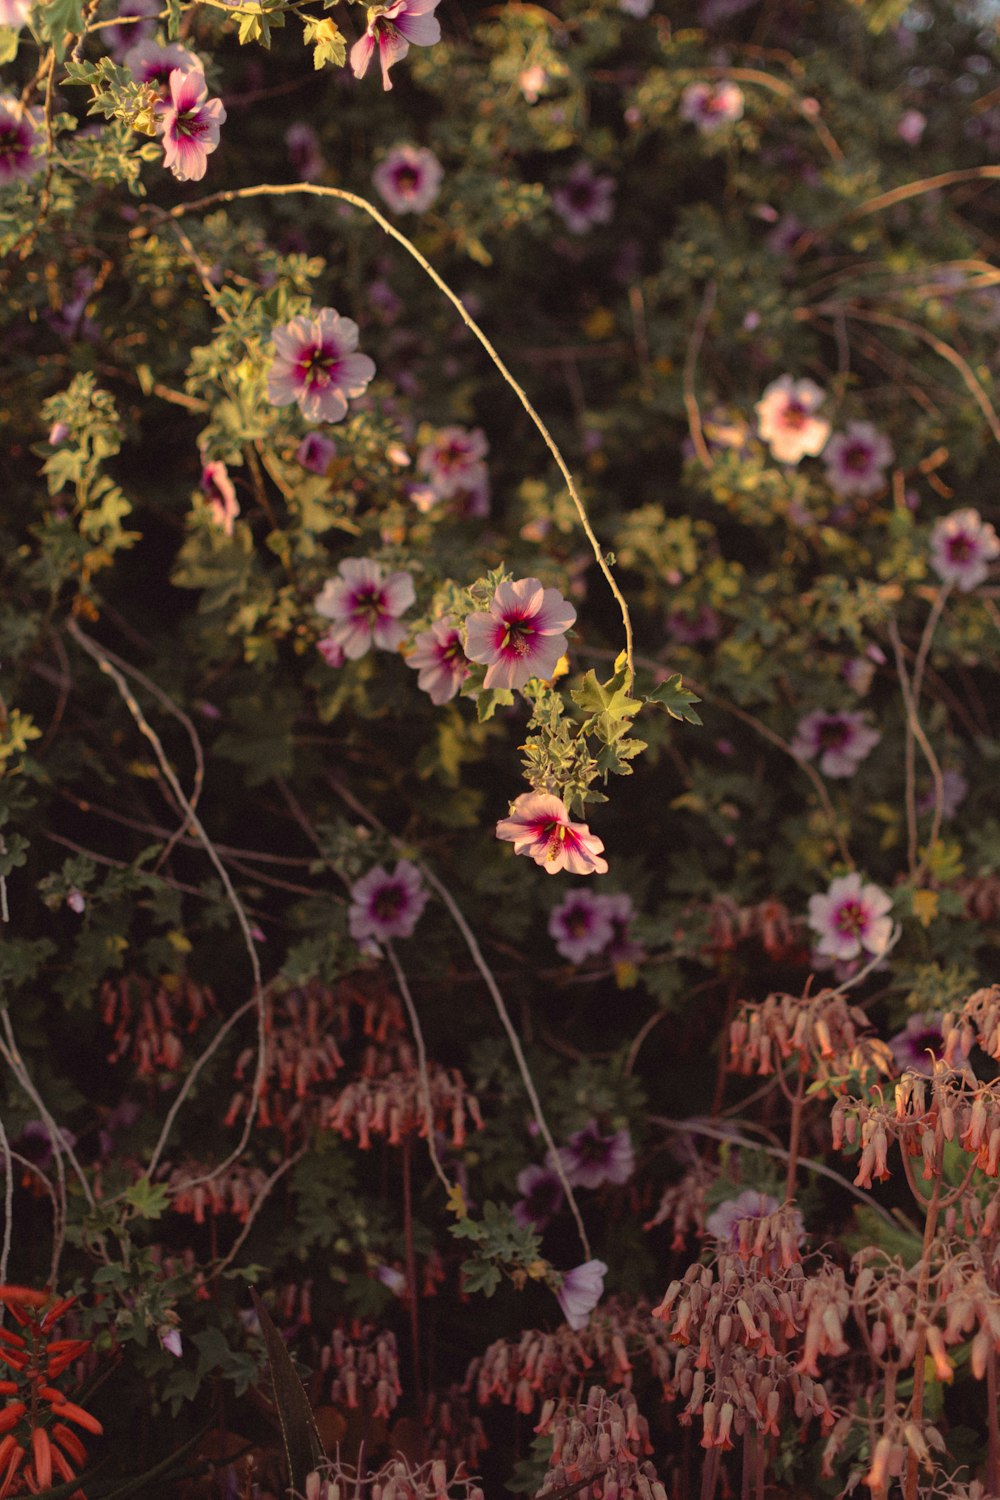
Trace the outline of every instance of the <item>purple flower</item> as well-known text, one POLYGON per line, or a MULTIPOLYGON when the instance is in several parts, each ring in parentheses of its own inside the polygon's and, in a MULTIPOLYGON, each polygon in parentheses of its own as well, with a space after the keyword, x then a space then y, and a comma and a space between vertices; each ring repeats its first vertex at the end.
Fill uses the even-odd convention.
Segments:
POLYGON ((875 956, 883 952, 891 936, 892 922, 888 914, 892 904, 890 896, 872 883, 863 886, 861 874, 854 872, 833 880, 827 893, 815 895, 809 899, 808 914, 809 925, 820 938, 817 948, 817 954, 839 960, 851 960, 865 953, 875 956))
POLYGON ((744 112, 745 99, 742 90, 733 83, 722 81, 717 83, 695 82, 688 85, 683 92, 680 109, 681 118, 696 125, 705 134, 712 134, 741 118, 744 112))
POLYGON ((406 1294, 407 1288, 406 1276, 398 1269, 387 1264, 381 1264, 375 1268, 376 1279, 397 1297, 402 1297, 406 1294))
POLYGON ((807 714, 800 720, 791 747, 792 753, 803 760, 810 760, 819 755, 819 769, 830 778, 848 778, 855 774, 860 764, 880 741, 880 733, 866 724, 863 713, 857 712, 828 713, 821 710, 807 714))
POLYGON ((169 79, 173 71, 203 72, 202 64, 196 55, 177 43, 161 44, 151 40, 136 42, 125 55, 124 61, 137 83, 153 86, 165 101, 170 95, 169 79))
POLYGON ((127 24, 109 26, 103 30, 103 37, 116 61, 122 61, 130 47, 154 37, 156 27, 156 18, 161 7, 158 0, 121 0, 118 9, 118 17, 127 24))
POLYGON ((780 1206, 776 1198, 768 1194, 748 1189, 739 1194, 735 1199, 724 1200, 705 1220, 705 1230, 730 1250, 738 1250, 740 1242, 739 1226, 742 1221, 759 1219, 777 1212, 780 1206))
POLYGON ((212 520, 228 537, 233 534, 234 522, 240 511, 239 503, 225 464, 220 461, 205 463, 202 471, 201 488, 212 520))
POLYGON ((825 392, 809 379, 796 379, 786 374, 769 384, 755 407, 761 440, 768 444, 774 457, 780 462, 796 464, 805 456, 815 456, 821 451, 830 434, 830 423, 814 414, 825 399, 825 392))
POLYGON ((475 483, 485 472, 484 460, 488 452, 488 442, 481 428, 467 429, 460 426, 451 426, 439 430, 420 450, 417 460, 417 472, 426 478, 437 500, 452 498, 475 483))
MULTIPOLYGON (((944 1056, 944 1043, 941 1024, 943 1019, 942 1013, 930 1011, 910 1016, 903 1030, 891 1037, 888 1043, 900 1073, 905 1070, 930 1075, 933 1071, 933 1062, 944 1056)), ((954 1066, 963 1067, 968 1055, 963 1049, 959 1035, 954 1066)))
POLYGON ((565 868, 578 875, 602 874, 607 872, 607 862, 601 856, 604 848, 603 841, 590 833, 588 825, 570 822, 566 805, 555 795, 542 793, 524 793, 516 799, 510 816, 497 822, 496 838, 514 843, 515 855, 528 855, 551 875, 565 868))
POLYGON ((357 352, 358 325, 332 308, 323 307, 315 317, 301 315, 271 331, 276 354, 267 379, 268 398, 274 405, 285 406, 297 402, 303 415, 310 421, 333 423, 342 420, 347 412, 347 398, 361 395, 375 374, 375 365, 368 356, 357 352))
POLYGON ((441 25, 434 15, 439 0, 394 0, 388 6, 370 6, 368 24, 364 34, 350 51, 350 65, 356 78, 364 78, 378 43, 384 90, 392 90, 389 74, 391 67, 406 56, 410 45, 428 46, 440 41, 441 25))
POLYGON ((604 1281, 608 1268, 603 1261, 591 1260, 564 1273, 562 1284, 556 1294, 562 1312, 571 1329, 578 1331, 587 1325, 591 1313, 603 1294, 604 1281))
POLYGON ((613 932, 610 914, 607 909, 608 898, 581 888, 570 893, 551 912, 547 929, 555 942, 558 952, 574 964, 603 951, 612 940, 613 932))
POLYGON ((717 640, 721 632, 721 625, 718 614, 708 604, 701 604, 694 613, 683 610, 674 610, 667 616, 666 627, 673 640, 680 644, 693 646, 703 642, 717 640))
POLYGON ((632 940, 630 934, 630 927, 635 914, 631 898, 625 893, 606 894, 602 898, 603 908, 612 925, 612 939, 606 950, 606 957, 618 968, 625 965, 633 965, 645 956, 645 950, 642 945, 632 940))
POLYGON ((635 1152, 628 1129, 624 1128, 610 1136, 602 1136, 599 1132, 597 1121, 592 1119, 583 1129, 571 1136, 566 1146, 561 1149, 560 1156, 568 1179, 573 1186, 595 1189, 606 1183, 622 1185, 631 1177, 635 1167, 635 1152))
MULTIPOLYGON (((955 769, 949 768, 942 771, 942 792, 941 815, 944 819, 952 819, 969 792, 969 783, 962 773, 955 769)), ((928 814, 934 811, 936 799, 935 787, 931 785, 916 804, 918 812, 928 814)))
POLYGON ((435 705, 441 705, 455 696, 469 674, 459 628, 448 616, 433 622, 429 630, 419 633, 407 658, 408 665, 418 671, 418 687, 428 694, 435 705))
POLYGON ((174 68, 169 75, 170 103, 157 106, 157 131, 163 137, 164 165, 181 181, 198 181, 205 176, 208 156, 218 147, 221 125, 226 119, 226 109, 220 99, 208 99, 206 80, 200 71, 174 68))
POLYGON ((329 640, 341 647, 347 659, 357 660, 373 647, 392 651, 397 649, 405 637, 407 629, 397 620, 414 601, 415 593, 411 575, 404 571, 393 572, 384 578, 382 566, 370 559, 346 559, 339 564, 339 578, 328 579, 314 603, 318 613, 335 622, 328 633, 329 640))
POLYGON ((336 455, 336 445, 332 440, 317 432, 311 432, 302 440, 296 451, 296 458, 299 464, 310 473, 325 476, 330 464, 336 455))
POLYGON ((897 123, 896 132, 900 139, 910 146, 915 146, 919 144, 927 124, 927 119, 920 111, 912 108, 904 111, 897 123))
POLYGON ((564 1195, 558 1176, 549 1166, 529 1165, 520 1172, 517 1178, 517 1187, 522 1196, 513 1206, 512 1212, 517 1223, 524 1228, 535 1227, 542 1231, 563 1205, 564 1195))
POLYGON ((434 153, 428 149, 407 145, 399 145, 390 149, 384 159, 373 171, 373 182, 378 192, 390 208, 397 213, 426 211, 437 198, 443 176, 443 168, 434 153))
POLYGON ((852 495, 867 497, 879 490, 885 484, 885 471, 894 460, 894 449, 888 438, 868 422, 850 422, 843 433, 835 433, 829 440, 823 452, 827 482, 836 494, 843 496, 852 495))
POLYGON ((538 578, 527 578, 498 585, 488 612, 471 614, 466 618, 467 655, 470 660, 487 666, 484 682, 486 688, 522 688, 531 677, 551 678, 567 646, 566 632, 576 620, 576 611, 556 589, 544 589, 538 578))
POLYGON ((325 164, 318 136, 312 126, 305 122, 298 121, 289 126, 285 133, 284 141, 293 169, 301 181, 310 182, 316 181, 323 175, 325 164))
POLYGON ((351 936, 359 945, 370 940, 378 942, 394 938, 405 938, 412 934, 429 897, 417 868, 408 860, 399 860, 391 876, 382 866, 376 866, 350 888, 351 903, 348 916, 351 936))
POLYGON ((609 223, 613 217, 615 183, 612 176, 596 176, 589 162, 581 161, 574 166, 563 185, 555 189, 552 195, 553 206, 572 234, 583 234, 596 225, 609 223))
POLYGON ((42 113, 39 109, 23 108, 14 96, 0 96, 0 189, 18 180, 28 180, 40 170, 43 156, 42 113))
POLYGON ((955 584, 960 591, 968 592, 984 581, 988 574, 990 562, 1000 554, 1000 541, 993 526, 983 521, 978 511, 972 508, 964 508, 953 513, 936 524, 931 535, 931 564, 944 582, 955 584))

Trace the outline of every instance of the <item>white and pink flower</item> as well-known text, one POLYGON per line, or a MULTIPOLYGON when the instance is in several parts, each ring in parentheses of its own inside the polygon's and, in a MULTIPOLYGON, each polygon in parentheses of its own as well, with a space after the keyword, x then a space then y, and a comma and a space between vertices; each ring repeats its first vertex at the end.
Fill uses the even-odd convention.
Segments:
POLYGON ((179 181, 199 181, 205 176, 208 156, 218 148, 221 126, 228 116, 221 100, 208 98, 205 77, 200 71, 174 68, 169 75, 170 102, 157 105, 157 131, 162 136, 164 151, 164 164, 179 181))
POLYGON ((882 488, 886 481, 885 472, 892 463, 895 456, 892 442, 871 423, 857 421, 848 423, 845 431, 831 436, 823 451, 827 484, 840 496, 870 496, 882 488))
POLYGON ((969 592, 983 582, 988 575, 990 562, 1000 555, 1000 541, 993 526, 984 522, 978 511, 972 508, 964 508, 939 521, 932 531, 930 547, 932 566, 944 582, 954 584, 961 592, 969 592))
POLYGON ((572 234, 584 234, 596 225, 609 223, 613 217, 615 182, 612 176, 595 174, 589 162, 581 161, 572 168, 564 183, 552 192, 553 207, 572 234))
POLYGON ((308 472, 318 475, 325 476, 331 463, 336 456, 337 450, 334 441, 317 432, 309 432, 296 449, 296 460, 308 472))
POLYGON ((318 613, 334 622, 327 634, 330 641, 340 647, 348 660, 357 660, 373 648, 395 651, 406 636, 406 628, 398 618, 414 603, 415 591, 411 575, 403 570, 384 575, 381 565, 370 559, 344 559, 338 566, 339 577, 328 579, 314 603, 318 613))
POLYGON ((877 956, 885 950, 892 934, 891 897, 874 884, 864 884, 860 873, 854 872, 833 880, 827 893, 811 896, 808 908, 808 924, 818 936, 817 953, 822 956, 843 961, 855 959, 863 954, 877 956))
POLYGON ((819 769, 830 778, 847 778, 854 775, 860 764, 880 741, 881 734, 866 723, 864 714, 859 712, 827 712, 821 710, 808 713, 800 720, 791 747, 792 753, 804 761, 819 756, 819 769))
POLYGON ((513 1206, 512 1212, 516 1222, 524 1228, 534 1227, 541 1231, 560 1209, 564 1200, 564 1192, 558 1176, 552 1167, 532 1164, 523 1169, 516 1179, 518 1191, 523 1195, 513 1206))
POLYGON ((463 648, 461 633, 456 623, 447 616, 433 622, 429 629, 418 634, 407 658, 408 665, 418 671, 418 687, 429 695, 434 705, 442 705, 456 695, 470 672, 463 648))
POLYGON ((204 463, 201 480, 201 488, 212 522, 228 536, 232 536, 235 520, 240 512, 239 503, 225 464, 221 460, 204 463))
POLYGON ((696 125, 704 134, 713 134, 740 119, 744 113, 745 99, 743 92, 735 83, 722 81, 717 83, 701 81, 689 84, 683 91, 680 108, 681 118, 696 125))
POLYGON ((18 33, 27 23, 31 9, 31 0, 0 0, 0 27, 9 28, 18 33))
POLYGON ((466 653, 470 661, 487 666, 484 682, 486 688, 520 689, 533 677, 552 678, 559 660, 567 648, 566 632, 576 620, 576 611, 556 589, 544 589, 539 579, 529 578, 498 585, 488 611, 469 615, 466 620, 466 653))
POLYGON ((268 399, 277 407, 296 403, 308 421, 337 423, 347 414, 348 398, 362 395, 375 373, 375 365, 368 356, 357 352, 358 328, 354 321, 340 315, 334 308, 324 307, 314 316, 303 314, 272 330, 272 339, 276 353, 267 380, 268 399))
POLYGON ((425 477, 437 500, 451 499, 472 488, 486 476, 485 459, 489 450, 486 437, 481 428, 468 429, 455 425, 440 429, 421 449, 418 455, 416 468, 418 473, 425 477))
POLYGON ((391 90, 390 69, 408 53, 410 45, 429 46, 439 41, 441 36, 440 23, 433 14, 440 0, 394 0, 386 6, 375 5, 369 8, 367 30, 350 51, 350 64, 355 77, 359 79, 365 76, 372 59, 377 43, 384 89, 391 90))
POLYGON ((830 435, 830 423, 815 414, 825 399, 825 392, 809 378, 798 379, 786 374, 769 384, 755 407, 760 438, 768 444, 774 457, 781 462, 795 465, 805 456, 815 456, 822 450, 830 435))
POLYGON ((564 869, 579 875, 602 874, 607 872, 607 862, 602 857, 603 841, 591 834, 588 825, 570 822, 567 808, 560 798, 547 793, 524 793, 516 799, 509 817, 497 822, 496 837, 514 844, 515 855, 527 855, 545 869, 549 875, 564 869))
POLYGON ((359 944, 408 937, 412 934, 429 898, 418 868, 405 859, 398 861, 392 874, 377 865, 351 887, 351 903, 348 915, 350 935, 359 944))
POLYGON ((548 924, 548 930, 560 954, 575 964, 600 953, 608 946, 614 936, 611 915, 607 907, 608 898, 585 889, 571 891, 551 912, 548 924))
POLYGON ((578 1331, 586 1327, 592 1311, 603 1295, 604 1279, 608 1270, 606 1263, 598 1260, 591 1260, 564 1273, 562 1284, 556 1294, 562 1312, 571 1329, 578 1331))
POLYGON ((606 1184, 622 1185, 629 1180, 635 1169, 635 1151, 628 1128, 624 1128, 608 1136, 600 1135, 597 1120, 591 1119, 585 1127, 571 1136, 566 1146, 560 1150, 560 1156, 567 1178, 572 1186, 596 1189, 606 1184))
POLYGON ((0 188, 19 180, 28 180, 42 168, 44 154, 41 109, 23 107, 14 96, 0 96, 0 188))
POLYGON ((178 43, 161 44, 151 40, 142 40, 135 43, 125 54, 124 61, 137 83, 154 87, 165 102, 170 96, 170 75, 174 71, 203 73, 203 67, 198 57, 178 43))
POLYGON ((395 146, 389 150, 384 160, 378 164, 372 175, 373 184, 389 208, 398 213, 427 211, 437 198, 444 173, 442 165, 430 149, 403 144, 395 146))

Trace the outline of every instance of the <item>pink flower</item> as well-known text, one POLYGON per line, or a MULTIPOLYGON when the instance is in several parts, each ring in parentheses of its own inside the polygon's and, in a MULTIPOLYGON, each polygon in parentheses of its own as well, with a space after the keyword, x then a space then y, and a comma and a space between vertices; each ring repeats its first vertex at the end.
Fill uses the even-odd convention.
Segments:
POLYGON ((480 428, 468 430, 460 426, 449 426, 438 431, 430 441, 421 448, 417 460, 417 472, 425 476, 438 499, 451 498, 470 486, 485 471, 484 460, 488 452, 488 441, 480 428))
POLYGON ((972 508, 965 508, 953 513, 936 524, 931 535, 931 564, 944 582, 953 583, 963 592, 968 592, 984 581, 988 575, 989 563, 1000 554, 1000 541, 993 526, 983 521, 978 511, 972 508))
POLYGON ((851 960, 865 953, 874 956, 883 952, 889 941, 892 930, 892 920, 887 914, 893 905, 890 896, 872 883, 863 886, 861 874, 854 872, 833 880, 827 893, 811 896, 808 908, 808 923, 820 939, 817 948, 817 954, 839 960, 851 960))
POLYGON ((825 392, 809 379, 796 380, 790 375, 784 375, 766 387, 762 398, 755 406, 761 439, 768 444, 774 457, 781 462, 796 464, 806 455, 815 456, 821 451, 830 434, 830 423, 813 414, 825 399, 825 392))
POLYGON ((653 0, 618 0, 618 8, 623 12, 637 19, 646 19, 653 9, 653 0))
POLYGON ((837 495, 850 495, 871 496, 885 484, 885 471, 894 460, 894 449, 888 438, 868 422, 850 422, 844 433, 835 433, 829 440, 823 452, 827 482, 837 495))
POLYGON ((319 475, 326 475, 328 469, 337 452, 336 445, 332 440, 316 432, 311 432, 302 440, 296 451, 296 458, 299 464, 309 472, 319 475))
POLYGON ((571 1329, 578 1331, 587 1325, 591 1313, 603 1294, 604 1279, 609 1268, 603 1261, 591 1260, 564 1273, 562 1284, 556 1294, 562 1312, 571 1329))
MULTIPOLYGON (((944 1041, 942 1031, 942 1013, 930 1011, 910 1016, 904 1029, 889 1039, 889 1045, 898 1069, 929 1075, 933 1072, 933 1064, 935 1060, 944 1056, 944 1041)), ((960 1033, 956 1033, 957 1041, 957 1051, 954 1063, 955 1067, 963 1067, 968 1057, 962 1046, 960 1033)))
POLYGON ((705 1230, 722 1243, 727 1249, 738 1250, 740 1242, 739 1226, 742 1221, 759 1219, 776 1213, 780 1206, 776 1198, 768 1194, 749 1189, 739 1194, 737 1198, 724 1200, 705 1220, 705 1230))
POLYGON ((339 564, 339 578, 328 579, 315 601, 317 612, 335 622, 327 635, 333 643, 340 646, 348 659, 357 660, 373 647, 395 651, 406 636, 406 628, 397 620, 414 601, 415 593, 411 575, 404 571, 393 572, 384 578, 382 566, 370 559, 346 559, 339 564))
POLYGON ((435 705, 442 705, 456 695, 469 673, 459 628, 448 616, 433 622, 429 630, 419 633, 407 658, 408 665, 418 671, 418 687, 428 694, 435 705))
POLYGON ((513 1205, 512 1212, 515 1220, 521 1227, 543 1229, 562 1206, 564 1197, 563 1190, 557 1175, 549 1166, 529 1165, 520 1172, 516 1180, 518 1190, 523 1197, 513 1205))
POLYGON ((285 406, 297 401, 303 415, 310 421, 333 423, 342 420, 347 412, 347 398, 361 395, 375 374, 375 365, 368 356, 356 352, 358 340, 357 323, 324 306, 315 317, 301 315, 271 331, 276 353, 267 381, 268 398, 274 405, 285 406))
POLYGON ((131 46, 150 39, 155 33, 157 16, 161 7, 158 0, 121 0, 118 9, 118 15, 125 24, 107 27, 102 33, 103 39, 117 61, 121 61, 131 46))
POLYGON ((0 96, 0 189, 18 180, 28 180, 41 169, 43 155, 42 110, 25 108, 12 96, 0 96))
POLYGON ((175 1357, 181 1357, 183 1352, 182 1337, 180 1330, 176 1326, 164 1325, 158 1329, 158 1337, 162 1348, 175 1357))
POLYGON ((571 1136, 566 1146, 561 1149, 560 1156, 568 1179, 573 1186, 595 1189, 607 1183, 621 1185, 628 1181, 635 1169, 635 1152, 628 1129, 624 1128, 610 1136, 599 1135, 597 1121, 592 1119, 583 1129, 571 1136))
POLYGON ((170 95, 169 81, 171 73, 176 69, 189 72, 203 72, 202 64, 196 55, 177 43, 161 44, 151 40, 142 40, 132 46, 125 55, 124 61, 137 83, 154 86, 165 101, 170 95))
POLYGON ((392 85, 389 75, 391 67, 406 56, 410 45, 428 46, 440 41, 441 25, 434 15, 439 0, 393 0, 388 6, 370 6, 368 23, 364 36, 351 48, 350 65, 356 78, 363 78, 370 64, 377 41, 384 89, 390 90, 392 85))
POLYGON ((437 198, 443 176, 443 168, 434 153, 428 149, 407 145, 399 145, 390 149, 385 158, 373 171, 373 184, 390 209, 397 213, 426 211, 437 198))
POLYGON ((607 899, 586 889, 571 891, 550 914, 548 930, 555 942, 558 952, 574 964, 603 951, 612 940, 613 932, 610 914, 607 909, 607 899))
POLYGON ((298 121, 289 126, 285 133, 284 141, 292 166, 300 180, 307 182, 317 181, 324 173, 325 164, 318 136, 313 127, 306 122, 298 121))
POLYGON ((205 463, 202 471, 201 486, 213 523, 224 531, 227 536, 233 535, 234 522, 240 511, 239 503, 225 464, 220 461, 205 463))
POLYGON ((31 11, 31 0, 0 0, 0 27, 10 28, 15 31, 20 31, 27 22, 31 11))
POLYGON ((615 183, 612 176, 596 176, 589 162, 581 161, 572 169, 563 185, 555 189, 552 195, 553 206, 571 233, 584 234, 595 225, 609 223, 613 216, 615 183))
POLYGON ((682 94, 680 110, 681 118, 696 125, 704 134, 712 134, 741 118, 744 112, 745 99, 742 90, 733 83, 723 81, 718 83, 696 82, 689 84, 682 94))
POLYGON ((566 632, 576 620, 576 611, 556 589, 544 589, 539 580, 528 578, 498 585, 488 612, 471 614, 466 619, 466 654, 470 660, 487 666, 484 682, 486 688, 521 688, 532 677, 551 678, 567 646, 566 632))
POLYGON ((791 745, 792 753, 801 759, 810 760, 819 754, 819 768, 824 774, 833 778, 846 778, 854 775, 860 763, 880 741, 881 735, 867 724, 861 712, 828 713, 820 710, 808 714, 801 719, 791 745))
POLYGON ((927 118, 917 109, 906 109, 897 121, 896 132, 900 139, 909 145, 914 146, 919 144, 927 124, 927 118))
POLYGON ((412 934, 429 897, 417 868, 408 860, 399 860, 391 876, 382 866, 376 866, 350 888, 351 903, 348 914, 350 935, 359 944, 372 940, 376 942, 408 937, 412 934))
POLYGON ((693 613, 685 610, 674 610, 667 616, 666 627, 673 640, 683 645, 693 645, 718 639, 721 633, 721 623, 717 614, 708 604, 701 604, 693 613))
POLYGON ((513 842, 516 855, 529 855, 551 875, 565 868, 575 874, 586 875, 607 873, 607 863, 601 856, 604 846, 602 841, 591 834, 587 825, 570 822, 568 812, 563 802, 554 795, 542 793, 525 793, 516 798, 510 817, 497 822, 496 835, 501 840, 513 842))
POLYGON ((321 636, 317 641, 317 649, 327 665, 334 669, 342 667, 346 659, 342 646, 332 638, 329 632, 321 636))
POLYGON ((549 80, 549 76, 545 68, 536 63, 522 70, 518 76, 518 85, 527 103, 534 104, 545 90, 549 80))
POLYGON ((221 125, 226 119, 226 110, 220 99, 207 99, 207 86, 204 76, 200 71, 174 68, 169 77, 171 103, 157 106, 157 131, 163 138, 165 166, 181 181, 198 181, 205 176, 208 156, 218 147, 221 125))

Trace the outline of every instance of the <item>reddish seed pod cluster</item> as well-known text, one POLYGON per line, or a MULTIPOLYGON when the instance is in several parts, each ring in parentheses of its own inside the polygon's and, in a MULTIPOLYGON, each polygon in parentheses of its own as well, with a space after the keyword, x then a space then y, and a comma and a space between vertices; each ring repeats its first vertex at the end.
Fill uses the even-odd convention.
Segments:
POLYGON ((424 1416, 424 1431, 425 1449, 429 1457, 445 1461, 453 1468, 474 1474, 478 1472, 480 1456, 490 1445, 482 1420, 473 1410, 467 1393, 458 1384, 453 1384, 443 1393, 432 1392, 428 1395, 424 1416))
POLYGON ((450 1474, 444 1461, 437 1458, 415 1469, 401 1457, 395 1457, 377 1471, 363 1474, 338 1459, 329 1461, 322 1473, 317 1471, 306 1478, 305 1500, 485 1500, 482 1488, 460 1470, 450 1474))
POLYGON ((113 1030, 113 1046, 108 1058, 113 1064, 130 1055, 140 1078, 157 1079, 165 1072, 177 1072, 184 1058, 183 1036, 195 1032, 216 1007, 212 990, 197 984, 187 976, 169 974, 154 982, 134 974, 107 981, 101 986, 100 999, 102 1021, 113 1030))
POLYGON ((355 1324, 348 1335, 343 1329, 333 1329, 329 1343, 322 1348, 320 1355, 320 1368, 323 1373, 330 1372, 330 1400, 337 1405, 354 1409, 359 1406, 359 1390, 374 1392, 373 1416, 388 1418, 397 1405, 402 1389, 399 1377, 398 1351, 395 1336, 391 1331, 381 1330, 370 1324, 355 1324))
POLYGON ((1000 1061, 1000 985, 993 985, 976 991, 966 999, 960 1009, 947 1011, 942 1020, 942 1034, 945 1060, 953 1067, 969 1056, 974 1043, 996 1061, 1000 1061))
POLYGON ((723 895, 715 898, 707 908, 708 930, 707 949, 717 962, 719 954, 734 950, 738 945, 756 940, 771 959, 778 961, 795 955, 806 946, 803 935, 804 925, 801 919, 793 917, 787 906, 775 897, 749 906, 741 906, 730 897, 723 895))
MULTIPOLYGON (((345 1138, 355 1138, 362 1149, 370 1148, 372 1136, 385 1136, 390 1145, 400 1145, 411 1133, 424 1138, 428 1132, 423 1088, 411 1049, 403 1043, 369 1053, 363 1074, 325 1104, 320 1121, 321 1127, 336 1131, 345 1138)), ((426 1071, 434 1127, 447 1135, 455 1149, 464 1145, 469 1127, 483 1127, 478 1101, 468 1090, 459 1071, 430 1062, 426 1071)))
POLYGON ((844 1087, 841 1081, 850 1071, 862 1075, 891 1077, 896 1070, 889 1046, 874 1036, 863 1012, 849 1005, 842 994, 825 989, 814 996, 769 995, 764 1002, 742 1005, 730 1027, 728 1067, 737 1073, 766 1076, 793 1059, 799 1072, 836 1089, 844 1087))
POLYGON ((197 1224, 205 1223, 206 1215, 233 1214, 240 1222, 245 1222, 254 1204, 266 1185, 267 1175, 263 1170, 238 1161, 230 1164, 223 1172, 214 1174, 207 1182, 196 1180, 214 1172, 213 1168, 200 1163, 190 1161, 171 1168, 165 1180, 171 1193, 171 1206, 176 1212, 191 1215, 197 1224))
POLYGON ((609 1396, 600 1386, 592 1386, 585 1403, 547 1400, 535 1432, 552 1438, 553 1446, 545 1481, 536 1494, 538 1500, 575 1485, 594 1500, 667 1500, 667 1493, 647 1458, 653 1451, 646 1422, 631 1395, 609 1396))
POLYGON ((684 1251, 690 1233, 703 1234, 708 1210, 705 1195, 718 1174, 699 1158, 678 1181, 664 1190, 654 1216, 642 1226, 647 1231, 667 1222, 673 1228, 672 1251, 684 1251))

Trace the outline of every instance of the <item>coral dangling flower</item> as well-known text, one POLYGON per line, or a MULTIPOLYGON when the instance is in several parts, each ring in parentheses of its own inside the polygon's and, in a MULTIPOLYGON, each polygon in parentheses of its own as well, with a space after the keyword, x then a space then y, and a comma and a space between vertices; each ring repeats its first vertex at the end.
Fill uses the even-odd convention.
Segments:
POLYGON ((469 674, 469 669, 462 646, 461 634, 457 626, 450 618, 445 617, 433 622, 430 629, 417 635, 413 648, 407 658, 408 665, 418 671, 418 687, 428 694, 435 705, 441 705, 454 697, 469 674))
POLYGON ((466 620, 467 654, 470 660, 488 666, 484 681, 485 688, 522 688, 531 677, 551 678, 567 646, 566 632, 576 620, 576 611, 556 589, 544 589, 538 578, 527 578, 498 586, 488 612, 469 615, 466 620))
POLYGON ((157 131, 163 137, 164 165, 181 181, 197 181, 205 176, 208 155, 215 151, 219 143, 221 125, 228 116, 220 99, 208 99, 206 80, 200 71, 174 68, 169 75, 170 102, 157 106, 157 131))
POLYGON ((352 886, 349 925, 351 936, 358 943, 408 937, 412 934, 429 898, 418 869, 408 860, 399 860, 391 876, 382 866, 376 866, 352 886))
POLYGON ((323 307, 315 317, 301 315, 272 330, 272 338, 276 352, 267 380, 268 399, 276 406, 285 406, 297 402, 303 415, 313 422, 339 422, 347 413, 347 398, 361 396, 375 374, 375 363, 366 355, 357 352, 358 328, 354 321, 341 315, 333 308, 323 307))
POLYGON ((1000 555, 1000 541, 993 526, 983 521, 978 511, 970 507, 954 512, 936 524, 931 535, 931 564, 945 583, 953 583, 961 592, 968 592, 984 581, 988 574, 990 562, 1000 555))
POLYGON ((587 1325, 591 1313, 603 1294, 604 1280, 608 1270, 607 1264, 599 1260, 591 1260, 565 1273, 562 1284, 556 1294, 562 1312, 571 1329, 578 1331, 587 1325))
POLYGON ((514 843, 515 853, 529 855, 551 875, 565 868, 575 875, 606 874, 608 867, 606 860, 601 857, 604 846, 602 841, 591 834, 588 825, 570 822, 566 805, 556 795, 541 793, 525 793, 516 798, 510 817, 497 822, 496 837, 514 843))
POLYGON ((862 875, 854 872, 833 880, 826 894, 813 895, 809 900, 808 917, 809 925, 820 938, 817 948, 817 954, 839 960, 852 960, 865 953, 874 956, 881 954, 888 945, 892 931, 892 921, 888 914, 892 905, 891 897, 874 884, 862 884, 862 875))
POLYGON ((795 465, 805 456, 815 456, 822 450, 830 434, 830 423, 814 414, 825 399, 825 392, 810 379, 794 379, 787 373, 767 386, 760 401, 755 406, 761 439, 769 445, 773 455, 778 461, 795 465))
POLYGON ((441 25, 434 15, 439 0, 394 0, 387 6, 376 5, 368 8, 368 23, 364 36, 351 48, 350 65, 356 78, 363 78, 370 64, 377 42, 382 72, 383 86, 388 91, 393 87, 388 74, 392 66, 406 56, 410 45, 428 46, 440 41, 441 25))
POLYGON ((854 775, 860 763, 881 740, 879 732, 867 724, 862 713, 854 712, 828 713, 821 710, 806 715, 799 723, 791 746, 792 754, 806 760, 819 756, 819 768, 824 774, 833 778, 846 778, 854 775))
POLYGON ((411 575, 404 571, 393 572, 384 578, 382 566, 370 559, 346 559, 339 564, 340 577, 329 579, 315 601, 316 612, 335 622, 327 634, 328 641, 342 649, 346 659, 357 660, 373 647, 395 651, 406 636, 406 628, 397 619, 414 602, 415 593, 411 575))

